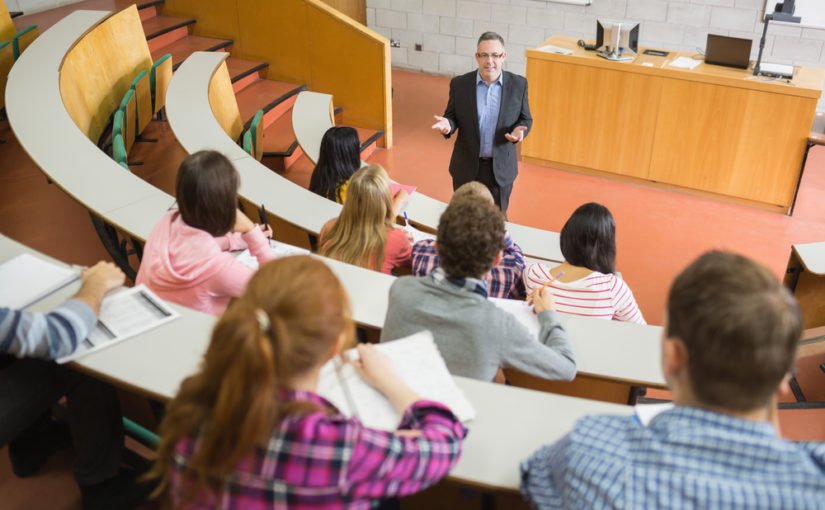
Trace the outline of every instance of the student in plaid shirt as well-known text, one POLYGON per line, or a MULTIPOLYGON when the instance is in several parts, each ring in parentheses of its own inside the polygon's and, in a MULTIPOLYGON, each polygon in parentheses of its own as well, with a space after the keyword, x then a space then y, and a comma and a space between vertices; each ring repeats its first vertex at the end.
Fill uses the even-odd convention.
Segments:
POLYGON ((669 293, 662 345, 662 368, 674 397, 674 407, 657 415, 645 426, 634 416, 587 417, 579 421, 570 434, 552 446, 544 447, 522 464, 522 493, 539 509, 585 508, 649 508, 802 509, 825 508, 825 443, 793 443, 779 438, 776 404, 778 388, 787 387, 787 374, 792 368, 801 330, 801 316, 795 301, 769 270, 739 255, 712 251, 699 258, 677 277, 669 293))
POLYGON ((152 471, 168 487, 175 508, 312 509, 369 508, 374 499, 412 494, 440 480, 457 462, 466 430, 449 409, 438 403, 421 399, 396 376, 389 359, 370 345, 359 346, 360 362, 355 366, 365 380, 387 396, 402 417, 398 432, 387 432, 366 428, 355 418, 345 418, 333 405, 315 393, 321 366, 347 346, 354 336, 347 295, 327 265, 311 257, 288 257, 264 265, 252 279, 243 296, 232 303, 214 329, 211 342, 199 372, 185 380, 177 397, 169 404, 161 432, 158 461, 152 471))
MULTIPOLYGON (((522 250, 511 238, 508 232, 505 232, 505 246, 502 252, 501 260, 482 278, 488 282, 488 297, 523 299, 525 295, 524 285, 521 279, 525 264, 524 256, 522 250)), ((430 274, 439 264, 435 240, 429 239, 416 242, 412 249, 412 268, 414 276, 425 276, 430 274)), ((488 188, 483 184, 477 181, 471 181, 459 187, 452 196, 451 201, 467 196, 493 203, 493 198, 488 188)))

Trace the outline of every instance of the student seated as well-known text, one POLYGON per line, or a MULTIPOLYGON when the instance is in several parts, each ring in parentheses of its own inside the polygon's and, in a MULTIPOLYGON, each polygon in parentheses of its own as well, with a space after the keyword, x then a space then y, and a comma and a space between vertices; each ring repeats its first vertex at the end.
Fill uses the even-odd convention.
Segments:
POLYGON ((542 286, 552 278, 559 277, 549 284, 558 312, 569 314, 645 324, 646 323, 629 287, 615 271, 616 244, 614 219, 607 208, 599 204, 590 202, 577 208, 565 224, 560 234, 560 246, 564 259, 563 263, 552 268, 544 263, 535 263, 528 265, 523 274, 524 285, 528 293, 542 286))
POLYGON ((542 378, 570 380, 575 376, 576 368, 571 343, 553 308, 552 295, 543 288, 532 301, 541 327, 538 339, 511 314, 488 300, 488 288, 483 276, 500 261, 505 243, 504 220, 502 214, 493 203, 469 197, 451 201, 439 221, 436 248, 441 263, 430 275, 423 277, 403 276, 392 283, 386 318, 380 337, 382 342, 398 339, 426 329, 432 332, 436 343, 452 374, 491 382, 500 367, 516 369, 542 378))
POLYGON ((176 194, 178 209, 170 211, 155 226, 145 244, 141 265, 136 278, 137 285, 143 283, 163 299, 214 315, 220 315, 225 309, 230 299, 241 294, 255 270, 238 261, 226 251, 248 248, 261 264, 275 257, 269 246, 270 229, 255 224, 237 208, 239 175, 228 159, 217 151, 201 151, 187 157, 181 164, 176 179, 176 194))
POLYGON ((361 166, 360 151, 360 141, 356 130, 351 127, 342 126, 329 128, 322 138, 318 160, 310 179, 309 190, 330 200, 343 204, 346 197, 346 190, 350 179, 354 173, 361 166))
POLYGON ((95 326, 101 303, 107 292, 122 285, 126 276, 112 263, 101 262, 83 271, 81 287, 75 296, 48 314, 16 310, 0 307, 0 447, 7 445, 12 470, 17 476, 26 477, 36 474, 54 452, 70 445, 74 447, 73 475, 80 489, 84 510, 120 508, 130 508, 143 502, 150 491, 150 487, 136 482, 136 473, 121 467, 124 435, 120 405, 115 389, 109 385, 50 360, 71 354, 95 326), (52 421, 51 407, 66 396, 66 424, 52 421))
MULTIPOLYGON (((525 265, 523 251, 511 238, 509 233, 505 231, 505 246, 503 250, 501 260, 483 278, 488 284, 488 293, 490 297, 507 298, 524 298, 524 290, 521 284, 521 276, 525 265)), ((427 239, 414 244, 412 250, 412 268, 414 276, 425 276, 432 272, 439 264, 435 240, 427 239)), ((466 196, 479 200, 485 200, 493 203, 493 198, 488 188, 483 184, 477 181, 471 181, 460 186, 454 193, 450 200, 456 200, 466 196)))
POLYGON ((769 270, 740 255, 714 251, 701 256, 677 277, 669 292, 662 344, 662 369, 673 396, 674 407, 653 417, 645 426, 634 416, 597 416, 580 419, 572 432, 553 445, 544 447, 522 464, 522 493, 539 509, 572 508, 683 508, 802 509, 825 508, 825 443, 792 443, 779 437, 776 404, 777 389, 787 385, 801 331, 801 315, 795 301, 769 270))
POLYGON ((348 199, 344 204, 339 217, 329 220, 323 227, 320 234, 320 254, 341 261, 390 274, 395 267, 409 266, 411 251, 411 240, 406 231, 394 227, 394 222, 408 196, 407 192, 401 189, 393 199, 388 175, 380 165, 372 164, 359 169, 353 176, 348 187, 348 199))
POLYGON ((441 404, 422 399, 395 375, 390 359, 370 345, 360 345, 356 368, 366 381, 386 396, 402 417, 398 433, 365 428, 356 417, 347 418, 316 392, 322 365, 352 343, 354 329, 346 293, 330 269, 322 261, 306 256, 287 257, 262 266, 240 298, 234 301, 216 325, 199 372, 184 381, 176 398, 169 404, 162 424, 157 463, 153 471, 169 489, 175 508, 368 508, 372 499, 411 494, 437 482, 457 463, 466 430, 450 410, 441 404))

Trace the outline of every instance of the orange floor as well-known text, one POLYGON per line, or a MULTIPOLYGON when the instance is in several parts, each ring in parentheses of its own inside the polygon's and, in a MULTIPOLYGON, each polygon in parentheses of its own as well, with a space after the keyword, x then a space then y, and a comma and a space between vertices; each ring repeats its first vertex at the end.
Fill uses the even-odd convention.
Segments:
MULTIPOLYGON (((707 198, 525 164, 521 164, 511 201, 510 220, 519 223, 559 231, 570 213, 581 203, 598 200, 612 210, 617 222, 618 259, 617 266, 632 289, 649 324, 661 324, 664 301, 670 281, 687 264, 705 250, 717 248, 733 250, 759 260, 780 277, 787 263, 791 244, 825 241, 825 148, 812 148, 793 217, 707 198)), ((0 138, 8 141, 0 146, 0 232, 64 261, 88 265, 106 255, 92 229, 86 212, 43 176, 17 144, 7 122, 0 122, 0 138)), ((452 144, 430 130, 433 115, 442 113, 447 99, 448 79, 397 70, 393 72, 394 148, 376 151, 370 160, 384 165, 397 181, 417 185, 420 192, 447 201, 452 190, 447 170, 452 144)), ((0 463, 0 507, 12 509, 47 508, 80 508, 76 498, 60 504, 49 494, 71 485, 66 462, 59 462, 40 479, 45 498, 35 501, 29 481, 19 482, 11 478, 5 458, 0 463), (63 482, 54 482, 55 470, 62 474, 63 482)), ((132 156, 147 163, 134 172, 170 192, 175 168, 184 155, 165 124, 153 123, 149 136, 166 137, 159 145, 138 144, 132 156)), ((822 414, 798 418, 788 413, 788 428, 825 437, 822 414)), ((286 177, 306 185, 312 167, 304 159, 285 172, 286 177)), ((106 7, 120 0, 91 0, 95 6, 106 7)), ((42 26, 59 17, 51 13, 42 26)))

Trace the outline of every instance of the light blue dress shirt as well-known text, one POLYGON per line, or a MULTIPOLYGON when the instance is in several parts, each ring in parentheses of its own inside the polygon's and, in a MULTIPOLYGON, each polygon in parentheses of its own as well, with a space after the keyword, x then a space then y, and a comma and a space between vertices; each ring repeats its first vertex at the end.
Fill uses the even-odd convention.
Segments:
POLYGON ((493 141, 500 109, 503 78, 503 71, 497 80, 488 86, 477 71, 476 85, 477 89, 476 94, 480 140, 480 146, 479 157, 484 158, 488 158, 493 156, 493 141))
POLYGON ((553 445, 542 448, 522 464, 522 493, 540 510, 577 508, 604 509, 733 509, 761 510, 825 508, 825 443, 794 443, 776 437, 772 424, 741 419, 693 407, 677 406, 656 416, 645 428, 632 416, 592 416, 580 420, 569 435, 553 445))

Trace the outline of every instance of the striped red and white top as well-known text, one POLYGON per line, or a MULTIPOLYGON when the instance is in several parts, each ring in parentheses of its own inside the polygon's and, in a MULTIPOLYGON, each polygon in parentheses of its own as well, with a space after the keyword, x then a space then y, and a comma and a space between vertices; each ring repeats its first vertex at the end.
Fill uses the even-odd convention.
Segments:
MULTIPOLYGON (((614 274, 605 274, 594 271, 588 275, 573 282, 553 281, 547 288, 551 290, 555 303, 556 311, 573 315, 593 317, 645 324, 646 323, 629 287, 620 277, 614 274)), ((532 263, 524 270, 523 278, 528 294, 546 283, 551 277, 551 267, 540 263, 532 263)))

